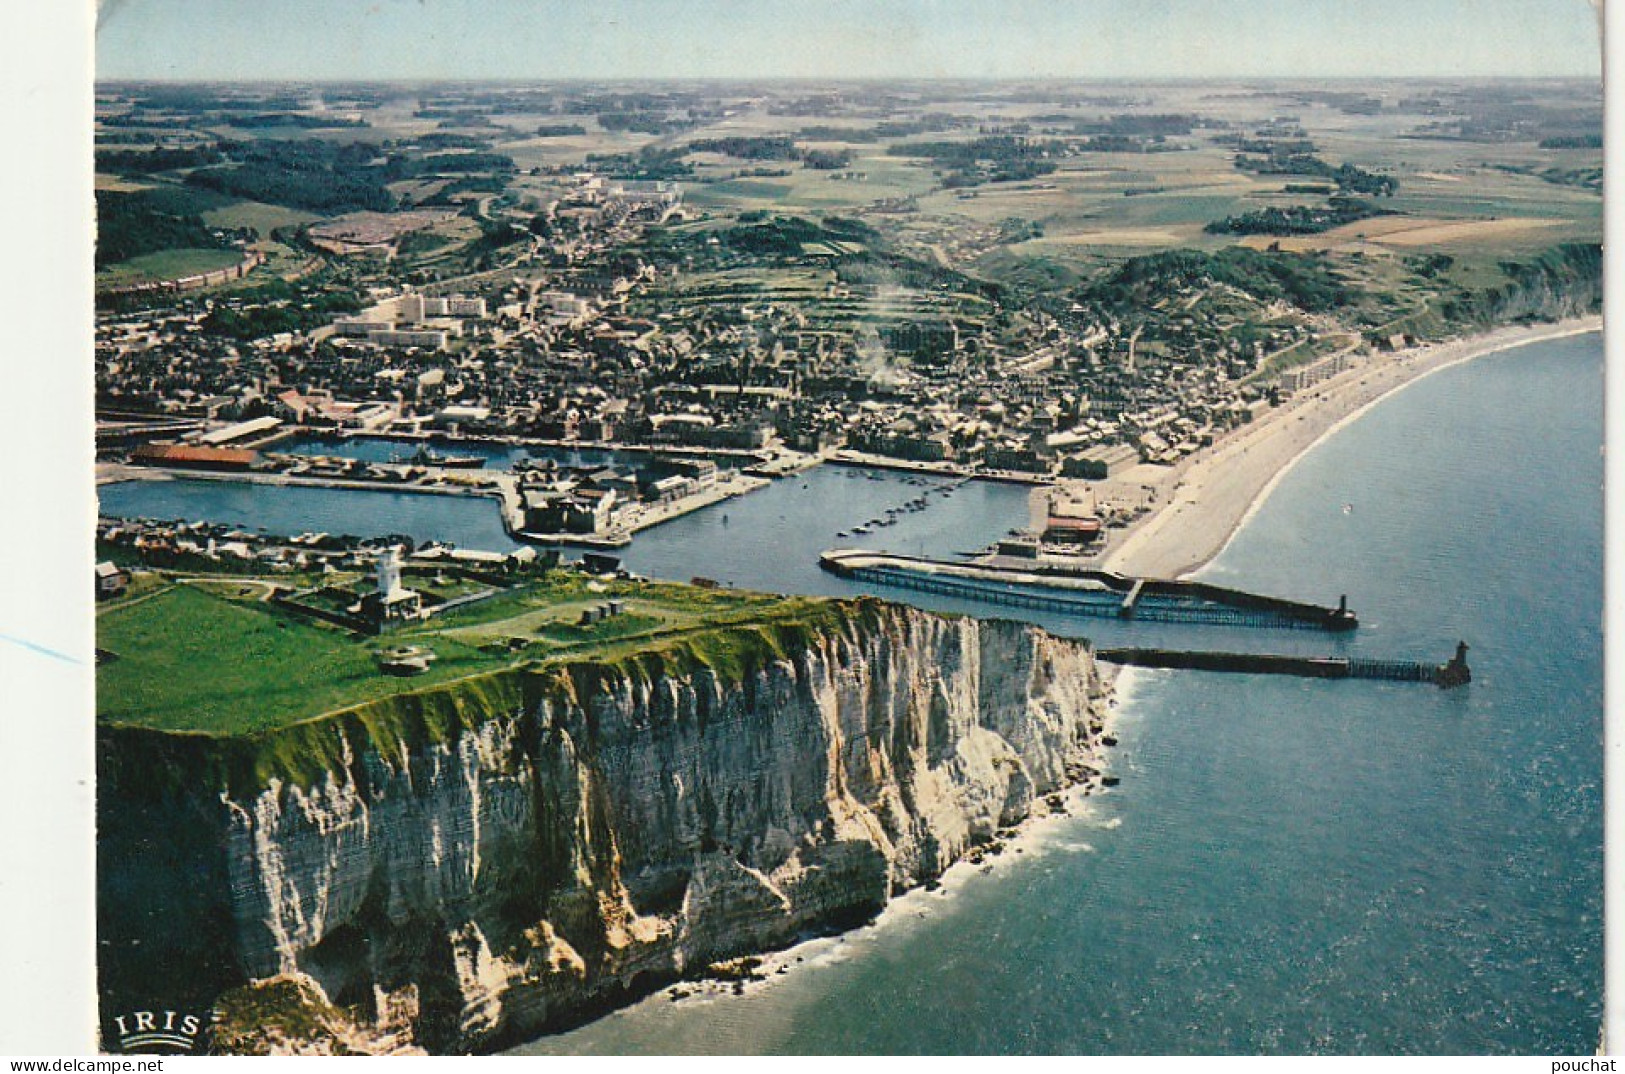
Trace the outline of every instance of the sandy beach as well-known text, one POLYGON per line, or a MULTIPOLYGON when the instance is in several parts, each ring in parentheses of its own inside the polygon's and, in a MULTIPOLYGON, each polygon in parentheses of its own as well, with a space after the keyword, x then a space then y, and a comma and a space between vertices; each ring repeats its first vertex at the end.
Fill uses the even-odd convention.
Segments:
POLYGON ((1600 330, 1603 318, 1593 315, 1548 325, 1507 327, 1487 334, 1370 357, 1354 368, 1296 395, 1261 419, 1232 431, 1211 446, 1168 468, 1136 467, 1130 479, 1150 487, 1155 508, 1135 524, 1115 535, 1102 560, 1107 568, 1129 574, 1174 578, 1190 574, 1213 558, 1292 465, 1320 440, 1352 420, 1386 396, 1440 369, 1518 345, 1600 330))

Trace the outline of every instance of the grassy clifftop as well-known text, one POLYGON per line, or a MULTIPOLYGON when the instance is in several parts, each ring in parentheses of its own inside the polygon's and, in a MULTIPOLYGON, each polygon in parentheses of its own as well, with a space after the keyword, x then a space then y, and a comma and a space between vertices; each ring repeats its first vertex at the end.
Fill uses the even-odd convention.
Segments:
POLYGON ((566 658, 576 661, 624 660, 629 652, 690 652, 699 662, 727 669, 735 642, 696 643, 695 635, 724 628, 791 623, 828 614, 816 600, 649 582, 596 580, 561 571, 497 593, 484 600, 368 638, 267 601, 269 586, 256 579, 140 577, 139 595, 102 608, 97 620, 97 644, 106 656, 98 675, 98 720, 101 724, 230 737, 298 724, 320 715, 424 690, 436 685, 566 658), (380 673, 379 654, 402 645, 431 651, 435 658, 428 673, 405 680, 380 673), (620 614, 585 623, 583 612, 616 603, 620 614))
POLYGON ((373 700, 349 709, 315 715, 286 725, 228 736, 105 723, 98 729, 99 779, 123 796, 144 800, 161 798, 172 791, 228 789, 235 797, 253 794, 274 782, 310 788, 331 773, 343 771, 365 743, 393 764, 430 743, 454 741, 465 731, 495 717, 519 712, 525 704, 527 671, 512 667, 373 700))
POLYGON ((443 618, 377 638, 360 637, 218 586, 172 584, 102 613, 97 642, 117 657, 102 668, 98 706, 103 779, 142 797, 197 783, 249 794, 275 781, 308 787, 347 763, 347 751, 365 742, 392 764, 427 744, 449 742, 490 719, 531 710, 545 697, 579 702, 619 684, 709 672, 725 682, 740 681, 768 662, 792 657, 828 635, 873 632, 892 611, 874 598, 841 601, 712 590, 656 583, 589 583, 573 578, 550 578, 443 618), (377 669, 376 651, 405 643, 430 648, 438 658, 429 674, 407 679, 386 676, 377 669), (579 609, 612 598, 624 603, 622 615, 583 625, 579 609))

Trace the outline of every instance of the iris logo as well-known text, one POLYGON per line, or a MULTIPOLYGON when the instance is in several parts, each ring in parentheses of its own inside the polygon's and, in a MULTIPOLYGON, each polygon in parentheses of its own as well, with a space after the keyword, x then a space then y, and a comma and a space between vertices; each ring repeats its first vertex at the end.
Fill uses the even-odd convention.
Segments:
POLYGON ((197 1016, 169 1010, 161 1011, 136 1011, 114 1017, 119 1045, 122 1052, 166 1053, 174 1051, 192 1052, 203 1024, 197 1016))

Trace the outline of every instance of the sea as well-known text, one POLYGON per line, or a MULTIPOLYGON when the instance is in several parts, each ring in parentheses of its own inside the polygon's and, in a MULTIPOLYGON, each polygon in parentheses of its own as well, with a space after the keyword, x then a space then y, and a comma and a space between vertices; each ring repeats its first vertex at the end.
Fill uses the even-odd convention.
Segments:
MULTIPOLYGON (((577 1029, 522 1045, 519 1053, 1314 1053, 1591 1054, 1600 1044, 1603 979, 1603 347, 1597 334, 1531 344, 1442 370, 1393 395, 1303 455, 1200 578, 1327 604, 1346 593, 1362 624, 1352 635, 1126 623, 1045 615, 868 587, 821 572, 816 555, 833 546, 947 556, 976 549, 1027 522, 1027 488, 826 466, 640 534, 624 554, 627 568, 651 576, 829 596, 868 591, 941 609, 1026 619, 1103 644, 1155 644, 1442 661, 1465 639, 1475 680, 1467 687, 1131 669, 1119 676, 1110 766, 1120 785, 1040 823, 988 865, 955 867, 939 892, 910 892, 864 929, 808 942, 778 958, 787 971, 743 990, 656 995, 577 1029)), ((103 513, 219 521, 277 532, 389 532, 509 549, 492 504, 444 497, 166 481, 104 487, 103 513)))

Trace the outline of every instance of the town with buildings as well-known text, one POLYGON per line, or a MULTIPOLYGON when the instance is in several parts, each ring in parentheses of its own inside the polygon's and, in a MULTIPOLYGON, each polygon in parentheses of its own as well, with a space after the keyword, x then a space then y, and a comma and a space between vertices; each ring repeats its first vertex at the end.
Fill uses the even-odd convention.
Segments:
MULTIPOLYGON (((447 92, 420 100, 417 122, 372 160, 314 139, 270 157, 260 141, 209 140, 209 123, 257 102, 303 124, 372 122, 362 99, 330 120, 295 108, 307 99, 258 101, 132 86, 103 93, 99 157, 107 183, 104 242, 135 249, 180 225, 252 268, 215 287, 188 277, 106 287, 97 318, 98 449, 108 475, 130 477, 146 467, 280 481, 396 486, 501 499, 508 532, 526 539, 623 545, 637 530, 826 461, 1040 484, 1063 482, 1067 518, 1095 504, 1085 523, 1048 527, 1075 545, 1133 517, 1132 498, 1088 486, 1175 464, 1321 381, 1440 329, 1440 306, 1464 303, 1451 256, 1336 254, 1295 239, 1395 217, 1396 170, 1329 164, 1294 109, 1365 115, 1369 103, 1276 94, 1222 114, 1136 110, 1128 98, 1070 104, 1067 116, 998 124, 867 96, 708 98, 447 92), (1205 246, 1063 263, 1043 241, 1053 215, 980 221, 979 202, 1015 194, 1038 208, 1065 203, 1064 177, 1128 155, 1148 163, 1194 154, 1271 204, 1318 192, 1333 207, 1303 221, 1281 208, 1234 214, 1206 227, 1205 246), (531 110, 596 111, 600 145, 624 144, 622 106, 652 130, 683 131, 747 114, 793 131, 641 143, 635 152, 527 155, 519 149, 588 131, 582 123, 543 123, 530 143, 511 124, 531 110), (912 193, 861 200, 870 177, 853 155, 906 178, 912 193), (789 196, 767 206, 758 192, 805 182, 848 199, 833 209, 789 196), (320 446, 376 438, 394 446, 368 457, 320 446), (540 450, 487 466, 491 445, 540 450), (607 453, 576 466, 556 454, 582 448, 607 453), (308 169, 324 170, 335 189, 307 190, 308 169), (850 125, 890 107, 901 116, 868 128, 850 125), (194 215, 227 195, 249 200, 194 215)), ((1150 206, 1162 187, 1122 189, 1123 205, 1150 206)), ((1014 98, 995 106, 1007 113, 1033 110, 1014 98)), ((1553 124, 1578 121, 1551 105, 1553 124)))
MULTIPOLYGON (((623 253, 649 227, 683 210, 676 184, 631 193, 596 176, 581 176, 574 196, 548 208, 550 218, 574 220, 579 238, 556 248, 533 238, 517 266, 486 286, 456 290, 372 286, 363 307, 307 330, 230 341, 210 332, 211 318, 245 304, 229 293, 177 299, 172 308, 100 317, 97 346, 104 459, 138 465, 313 480, 423 485, 503 496, 516 534, 621 537, 674 503, 707 504, 720 494, 744 493, 764 478, 834 459, 1022 481, 1110 478, 1139 463, 1170 464, 1274 403, 1283 386, 1248 379, 1269 353, 1315 343, 1336 330, 1310 322, 1285 324, 1244 347, 1231 340, 1214 356, 1210 342, 1239 326, 1239 317, 1203 307, 1204 288, 1192 287, 1157 342, 1096 310, 1009 312, 962 295, 965 317, 852 326, 815 302, 720 303, 652 312, 684 277, 683 267, 623 253), (632 464, 576 468, 538 461, 508 473, 478 471, 482 458, 428 447, 463 441, 603 448, 626 453, 632 464), (403 445, 389 463, 279 453, 277 443, 310 432, 331 438, 385 437, 403 445), (994 315, 1015 321, 996 331, 994 315)), ((830 296, 848 305, 870 300, 877 288, 830 283, 830 296)), ((823 251, 788 260, 819 272, 833 256, 823 251)))
MULTIPOLYGON (((170 72, 94 85, 95 556, 74 568, 95 589, 95 980, 103 1047, 133 1051, 124 1023, 194 1011, 197 1034, 154 1043, 217 1053, 660 1051, 1413 1051, 1585 1053, 1601 1009, 1598 617, 1603 115, 1595 77, 1123 77, 498 78, 400 81, 347 45, 339 81, 187 81, 170 72), (876 1016, 877 982, 924 981, 876 1016), (1566 642, 1554 651, 1529 635, 1534 613, 1566 642)), ((436 53, 521 51, 533 67, 596 19, 649 46, 624 60, 631 71, 716 15, 685 9, 565 20, 548 4, 466 14, 433 1, 373 6, 354 36, 436 53)), ((1002 16, 1110 44, 1157 20, 1015 4, 991 13, 931 4, 929 41, 985 47, 1002 16)), ((815 5, 730 11, 726 35, 823 20, 815 5)), ((1171 54, 1226 39, 1227 7, 1171 54)))

